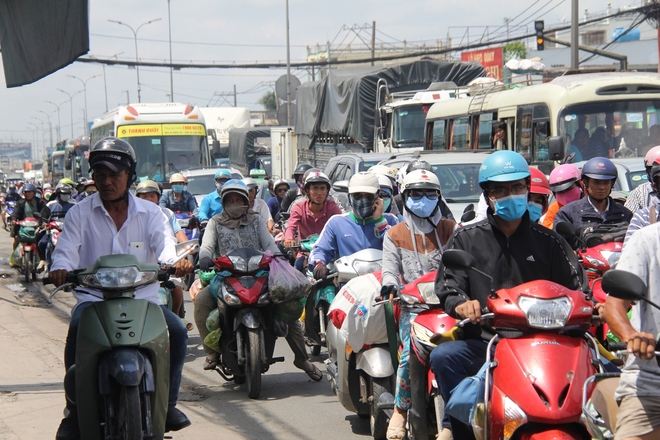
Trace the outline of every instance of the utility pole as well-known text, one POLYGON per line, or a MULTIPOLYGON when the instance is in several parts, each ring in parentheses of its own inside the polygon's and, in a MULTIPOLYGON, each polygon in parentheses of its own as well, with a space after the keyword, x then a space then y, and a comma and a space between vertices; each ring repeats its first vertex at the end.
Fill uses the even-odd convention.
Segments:
POLYGON ((572 0, 571 28, 571 68, 576 70, 579 69, 579 4, 579 0, 572 0))
POLYGON ((376 20, 372 21, 372 26, 371 47, 371 55, 372 59, 371 62, 371 66, 374 66, 375 62, 375 48, 376 28, 376 20))
POLYGON ((289 2, 290 1, 286 0, 286 51, 287 59, 286 63, 287 67, 286 88, 286 96, 287 100, 286 104, 287 126, 293 126, 290 102, 291 104, 291 86, 290 63, 290 50, 289 27, 289 2))
POLYGON ((237 107, 237 97, 236 86, 234 83, 233 88, 234 103, 234 107, 237 107))
POLYGON ((172 42, 171 25, 170 2, 170 0, 167 0, 168 8, 168 18, 169 40, 169 45, 170 75, 170 102, 173 102, 173 78, 172 55, 172 42))

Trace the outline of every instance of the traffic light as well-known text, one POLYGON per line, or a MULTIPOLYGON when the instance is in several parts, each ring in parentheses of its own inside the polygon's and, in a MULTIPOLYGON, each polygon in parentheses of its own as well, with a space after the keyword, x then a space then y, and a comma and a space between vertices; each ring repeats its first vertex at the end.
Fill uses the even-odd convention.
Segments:
POLYGON ((539 20, 534 23, 536 34, 537 50, 542 51, 540 50, 544 50, 544 22, 543 20, 539 20))

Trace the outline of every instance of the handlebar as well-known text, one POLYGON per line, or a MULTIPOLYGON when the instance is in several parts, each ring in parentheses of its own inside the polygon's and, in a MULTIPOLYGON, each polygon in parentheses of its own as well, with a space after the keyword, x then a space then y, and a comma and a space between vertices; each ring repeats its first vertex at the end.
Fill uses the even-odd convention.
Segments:
MULTIPOLYGON (((482 322, 486 320, 493 319, 495 316, 495 314, 491 312, 483 314, 480 318, 480 322, 481 320, 482 322)), ((467 324, 471 322, 471 320, 469 319, 465 319, 463 320, 462 320, 455 325, 458 327, 463 327, 467 324)))

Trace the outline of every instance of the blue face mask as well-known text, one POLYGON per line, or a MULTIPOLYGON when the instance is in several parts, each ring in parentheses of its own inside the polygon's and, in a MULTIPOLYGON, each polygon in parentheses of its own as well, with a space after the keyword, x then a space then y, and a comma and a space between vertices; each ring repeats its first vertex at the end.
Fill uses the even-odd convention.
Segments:
POLYGON ((530 219, 533 222, 537 222, 540 218, 542 216, 542 212, 543 208, 541 204, 534 202, 529 202, 528 205, 527 209, 529 213, 530 219))
POLYGON ((178 184, 174 185, 172 185, 172 190, 176 193, 182 193, 184 188, 184 185, 178 184))
POLYGON ((495 207, 495 215, 506 221, 514 221, 520 219, 524 214, 528 207, 527 198, 528 200, 528 193, 517 195, 511 195, 497 199, 490 199, 493 203, 495 207))
POLYGON ((439 199, 432 200, 425 196, 418 200, 414 200, 411 196, 406 199, 406 207, 416 216, 422 218, 429 218, 434 212, 438 204, 439 199))
POLYGON ((359 200, 355 200, 351 197, 350 202, 351 200, 351 205, 355 216, 361 219, 367 219, 373 215, 373 207, 374 201, 370 201, 365 198, 359 200))
POLYGON ((383 199, 384 205, 384 212, 389 212, 389 209, 391 205, 392 199, 391 197, 388 197, 383 199))

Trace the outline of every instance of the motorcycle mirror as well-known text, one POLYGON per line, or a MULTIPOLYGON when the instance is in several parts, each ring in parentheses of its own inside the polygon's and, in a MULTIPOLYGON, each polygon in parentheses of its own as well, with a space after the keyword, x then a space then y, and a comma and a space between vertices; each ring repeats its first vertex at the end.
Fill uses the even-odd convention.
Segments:
POLYGON ((575 237, 578 233, 578 231, 576 227, 572 224, 568 222, 559 222, 556 227, 556 232, 561 235, 561 236, 570 238, 575 237))
POLYGON ((463 214, 461 217, 461 223, 464 223, 469 222, 475 219, 476 215, 476 213, 474 210, 470 210, 463 213, 463 214))
POLYGON ((457 249, 449 249, 443 252, 442 259, 442 264, 452 269, 456 269, 463 270, 467 269, 474 268, 476 264, 474 257, 469 253, 463 250, 457 249))
POLYGON ((474 205, 473 203, 469 203, 465 208, 463 212, 463 214, 467 213, 471 211, 474 211, 474 205))
POLYGON ((334 191, 344 193, 348 193, 348 185, 349 181, 347 180, 340 180, 342 181, 337 181, 333 183, 332 188, 334 191))
POLYGON ((602 282, 602 288, 607 294, 619 299, 635 301, 642 300, 648 302, 655 307, 660 309, 658 306, 652 303, 646 298, 647 292, 647 287, 642 279, 632 273, 622 270, 609 270, 603 275, 602 282))

